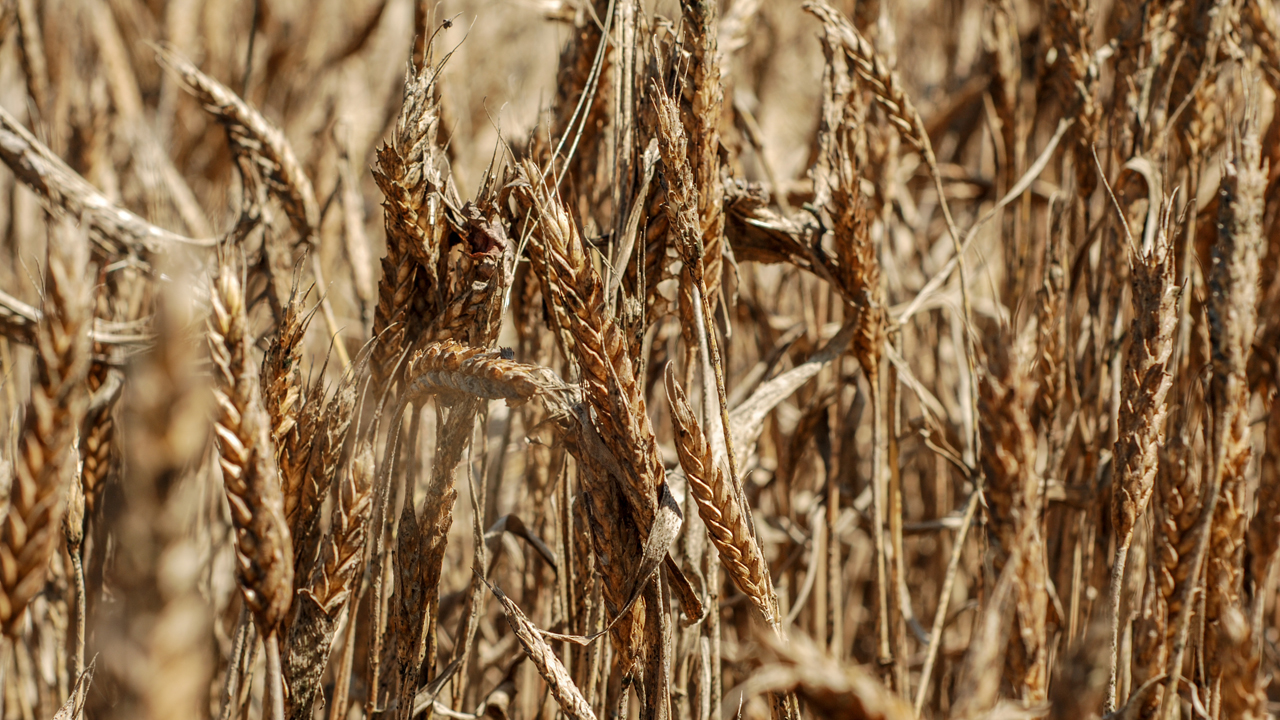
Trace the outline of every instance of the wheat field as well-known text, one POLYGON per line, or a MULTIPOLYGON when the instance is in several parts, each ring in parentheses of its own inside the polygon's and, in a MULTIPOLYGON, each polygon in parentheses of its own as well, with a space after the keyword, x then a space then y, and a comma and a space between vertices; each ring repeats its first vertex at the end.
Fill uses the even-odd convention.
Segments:
POLYGON ((426 718, 708 720, 743 718, 1261 720, 1280 710, 1280 401, 1280 7, 1260 0, 0 0, 0 572, 0 720, 417 720, 426 718))

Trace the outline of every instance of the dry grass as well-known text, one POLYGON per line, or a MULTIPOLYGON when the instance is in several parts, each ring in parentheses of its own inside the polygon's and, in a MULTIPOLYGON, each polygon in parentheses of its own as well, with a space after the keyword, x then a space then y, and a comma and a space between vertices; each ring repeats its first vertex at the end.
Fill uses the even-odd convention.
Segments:
POLYGON ((1280 709, 1280 348, 1280 16, 1269 1, 995 0, 980 2, 609 0, 0 0, 0 394, 0 720, 155 718, 333 720, 449 718, 993 718, 1263 719, 1280 709))

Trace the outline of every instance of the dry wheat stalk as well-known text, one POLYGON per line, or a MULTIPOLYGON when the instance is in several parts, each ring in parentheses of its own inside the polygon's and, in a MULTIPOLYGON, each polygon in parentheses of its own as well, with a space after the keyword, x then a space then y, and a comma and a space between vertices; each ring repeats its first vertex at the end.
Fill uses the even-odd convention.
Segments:
MULTIPOLYGON (((549 168, 560 178, 569 177, 592 178, 597 169, 598 155, 611 101, 610 92, 615 81, 614 58, 607 50, 611 43, 605 36, 612 30, 614 17, 619 14, 607 0, 595 0, 589 5, 590 11, 576 13, 571 34, 559 57, 555 95, 549 107, 550 123, 547 133, 535 133, 530 140, 530 155, 549 168)), ((583 187, 582 200, 591 201, 602 189, 598 187, 583 187)), ((578 195, 578 189, 570 189, 571 194, 578 195)))
POLYGON ((84 672, 84 664, 87 605, 87 592, 83 561, 83 549, 86 507, 83 486, 74 476, 68 488, 65 513, 62 520, 62 528, 67 552, 72 564, 72 580, 75 594, 73 646, 71 664, 73 671, 77 676, 84 672))
POLYGON ((65 505, 67 485, 75 472, 74 443, 87 399, 85 380, 91 362, 88 331, 91 321, 88 244, 81 231, 64 224, 50 234, 42 316, 36 330, 36 374, 15 457, 7 511, 0 526, 0 625, 6 635, 14 636, 21 625, 28 602, 44 587, 47 566, 57 547, 65 505))
POLYGON ((543 639, 534 625, 515 604, 499 588, 485 580, 486 584, 501 604, 510 625, 526 654, 535 665, 539 673, 545 680, 552 695, 564 713, 575 720, 592 719, 596 717, 590 705, 581 693, 562 663, 543 639))
MULTIPOLYGON (((522 632, 561 660, 589 713, 658 720, 782 716, 786 691, 804 695, 812 715, 906 717, 894 695, 912 693, 917 718, 1083 718, 1107 712, 1101 693, 1114 666, 1114 720, 1148 720, 1164 709, 1206 718, 1261 717, 1269 708, 1277 521, 1275 393, 1280 207, 1280 122, 1253 108, 1280 84, 1274 7, 1221 0, 924 1, 909 10, 877 0, 802 11, 752 0, 686 1, 670 20, 641 0, 565 2, 446 20, 425 1, 343 0, 353 18, 295 3, 253 3, 262 13, 211 13, 203 2, 0 0, 0 36, 17 11, 14 73, 0 73, 0 93, 27 129, 0 121, 0 153, 17 174, 0 183, 0 285, 43 273, 42 210, 83 219, 111 302, 87 328, 94 354, 80 444, 86 522, 73 492, 46 579, 0 658, 0 716, 31 719, 204 717, 220 675, 222 720, 283 715, 342 720, 357 697, 366 716, 535 717, 562 712, 519 647, 522 632), (234 576, 236 528, 208 461, 227 452, 278 470, 295 597, 267 642, 269 686, 257 682, 258 633, 234 576), (253 436, 240 449, 209 433, 206 380, 223 374, 182 330, 203 335, 212 257, 166 226, 205 238, 220 226, 259 261, 241 279, 247 307, 268 299, 271 326, 243 325, 243 388, 262 410, 232 407, 253 436), (299 227, 335 280, 314 285, 347 322, 337 352, 368 342, 357 363, 339 369, 302 336, 306 311, 288 297, 299 227), (201 58, 197 85, 231 77, 244 106, 203 111, 152 57, 158 37, 201 58), (305 194, 235 113, 248 108, 292 140, 305 194), (526 622, 499 622, 483 580, 519 590, 526 622), (760 599, 776 623, 810 629, 822 648, 759 631, 760 599), (381 221, 388 245, 381 285, 359 257, 381 221), (1224 173, 1239 196, 1245 168, 1262 176, 1256 199, 1209 198, 1224 173), (1096 176, 1111 178, 1123 218, 1097 222, 1096 176), (471 481, 471 528, 454 526, 457 469, 471 481), (568 32, 560 64, 532 21, 537 13, 568 32), (1257 114, 1259 154, 1245 162, 1234 125, 1257 114), (1169 228, 1158 204, 1172 182, 1187 212, 1169 228), (85 653, 103 658, 91 693, 75 675, 85 653), (668 366, 679 383, 664 403, 645 408, 668 366), (1257 228, 1257 260, 1228 248, 1257 228), (980 359, 972 342, 997 333, 1005 346, 980 359), (1247 273, 1260 275, 1256 298, 1232 286, 1247 273), (700 377, 702 407, 676 398, 700 377), (239 605, 242 620, 229 645, 219 640, 239 605), (990 533, 968 543, 980 505, 990 533), (984 260, 979 283, 962 276, 975 256, 984 260), (934 617, 930 633, 912 622, 923 607, 934 617), (466 575, 468 528, 478 575, 466 575), (277 228, 277 197, 294 227, 277 228), (460 180, 480 188, 464 203, 460 180)), ((42 313, 0 291, 0 404, 12 418, 41 380, 27 377, 42 313)), ((10 427, 0 454, 14 461, 21 428, 10 427)), ((10 467, 0 473, 0 518, 8 513, 10 467)))
MULTIPOLYGON (((426 488, 421 514, 421 534, 419 545, 418 571, 423 590, 422 604, 413 611, 422 615, 404 628, 424 635, 417 664, 408 669, 402 665, 402 679, 411 668, 415 678, 420 669, 431 675, 437 655, 438 611, 443 566, 457 493, 454 477, 465 453, 469 453, 477 414, 483 405, 479 398, 468 398, 454 402, 441 402, 447 398, 440 398, 437 403, 448 408, 448 414, 437 433, 437 444, 430 481, 426 488), (420 667, 425 658, 426 667, 420 667)), ((406 706, 402 715, 407 720, 411 704, 409 700, 417 690, 415 681, 406 683, 402 680, 402 700, 406 706)))
POLYGON ((36 114, 43 116, 49 112, 49 86, 48 59, 46 54, 36 6, 33 0, 18 0, 13 8, 16 22, 19 47, 19 59, 25 78, 27 91, 32 101, 36 114))
MULTIPOLYGON (((466 244, 459 260, 450 270, 448 280, 452 290, 439 314, 422 328, 412 339, 415 347, 442 340, 452 339, 478 347, 490 347, 496 342, 501 319, 502 301, 512 279, 515 247, 508 237, 502 220, 495 215, 487 219, 476 204, 468 203, 462 209, 467 218, 464 236, 466 244)), ((481 197, 480 203, 487 206, 491 198, 481 197)))
POLYGON ((1155 552, 1158 548, 1158 537, 1152 534, 1152 555, 1146 568, 1146 579, 1141 603, 1134 618, 1130 694, 1125 706, 1142 710, 1144 718, 1154 712, 1159 702, 1159 684, 1163 677, 1165 663, 1167 658, 1166 647, 1167 623, 1166 606, 1161 587, 1157 580, 1158 567, 1155 552), (1151 685, 1146 693, 1140 693, 1139 689, 1151 685))
POLYGON ((215 240, 194 240, 160 228, 119 207, 69 167, 4 109, 0 107, 0 157, 23 183, 44 200, 51 211, 65 214, 81 219, 95 245, 110 257, 128 253, 163 252, 175 244, 208 247, 214 244, 215 240))
POLYGON ((1252 31, 1254 41, 1261 50, 1260 64, 1265 70, 1263 76, 1274 89, 1280 77, 1280 22, 1277 18, 1275 8, 1265 3, 1244 3, 1240 6, 1242 25, 1247 25, 1252 31))
POLYGON ((885 108, 889 120, 908 142, 917 147, 921 147, 930 141, 913 103, 902 88, 900 79, 889 67, 884 57, 877 52, 870 42, 857 31, 844 15, 822 2, 806 2, 804 9, 814 15, 832 31, 835 38, 839 40, 858 77, 866 83, 878 102, 885 108))
MULTIPOLYGON (((81 432, 79 449, 81 461, 80 479, 85 501, 85 518, 96 519, 109 475, 114 471, 119 449, 115 413, 123 390, 124 378, 122 372, 112 366, 112 359, 119 356, 110 347, 95 338, 93 349, 95 356, 87 377, 87 387, 90 393, 90 400, 81 432)), ((139 313, 145 291, 133 293, 133 298, 121 285, 128 283, 145 286, 136 275, 121 281, 113 289, 98 292, 95 316, 118 321, 139 313)))

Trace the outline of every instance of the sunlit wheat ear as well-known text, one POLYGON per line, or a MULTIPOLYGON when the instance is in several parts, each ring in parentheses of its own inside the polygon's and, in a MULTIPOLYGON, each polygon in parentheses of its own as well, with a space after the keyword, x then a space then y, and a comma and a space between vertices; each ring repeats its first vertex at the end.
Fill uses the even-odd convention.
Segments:
POLYGON ((47 567, 60 539, 68 484, 75 469, 73 446, 87 401, 85 382, 90 363, 89 328, 92 322, 87 240, 83 231, 68 224, 50 232, 42 312, 35 334, 36 368, 29 404, 18 441, 7 511, 0 526, 0 624, 6 634, 14 635, 18 630, 28 603, 44 586, 47 567))
POLYGON ((673 369, 668 365, 665 377, 667 395, 675 431, 675 445, 700 516, 706 525, 709 537, 719 553, 725 569, 733 581, 760 611, 768 624, 776 629, 779 625, 777 602, 768 567, 754 534, 747 526, 744 514, 750 510, 739 507, 737 497, 723 477, 723 471, 715 464, 710 447, 681 388, 675 382, 673 369))
POLYGON ((292 552, 288 527, 285 520, 279 477, 274 459, 268 417, 262 406, 257 374, 250 356, 251 341, 239 272, 228 250, 220 255, 219 269, 211 289, 211 311, 206 332, 214 371, 214 391, 217 409, 215 428, 225 489, 236 534, 237 572, 244 597, 263 635, 270 635, 285 618, 291 603, 293 580, 292 552))

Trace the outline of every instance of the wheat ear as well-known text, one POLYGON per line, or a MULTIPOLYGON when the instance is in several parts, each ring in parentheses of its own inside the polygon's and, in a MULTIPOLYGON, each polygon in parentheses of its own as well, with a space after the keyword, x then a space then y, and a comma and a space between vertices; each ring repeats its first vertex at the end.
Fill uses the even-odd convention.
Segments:
MULTIPOLYGON (((311 183, 283 132, 230 89, 200 71, 195 65, 171 50, 159 48, 156 55, 160 63, 178 74, 195 97, 224 127, 234 149, 252 159, 266 183, 266 188, 282 205, 297 235, 311 250, 310 256, 313 275, 319 287, 326 287, 318 248, 319 238, 320 208, 311 183)), ((328 294, 323 294, 320 303, 330 336, 339 337, 337 322, 328 294)), ((334 350, 345 369, 351 363, 343 341, 334 343, 334 350)))
POLYGON ((548 300, 564 309, 564 321, 573 340, 572 351, 581 364, 585 397, 595 411, 595 419, 604 442, 623 465, 623 491, 645 533, 657 511, 657 487, 665 476, 641 386, 637 379, 626 336, 615 320, 605 316, 604 283, 590 262, 581 235, 559 199, 552 194, 531 162, 522 167, 528 182, 516 189, 517 198, 536 213, 537 222, 529 248, 531 261, 541 277, 548 277, 548 300))
MULTIPOLYGON (((288 645, 290 650, 285 669, 290 690, 289 717, 293 720, 304 720, 311 716, 312 707, 328 657, 339 618, 348 601, 355 593, 363 558, 372 506, 372 490, 374 471, 374 458, 371 443, 363 442, 355 452, 338 488, 331 527, 322 547, 320 561, 307 584, 298 594, 298 615, 291 625, 288 645)), ((349 622, 354 620, 353 613, 349 613, 349 622)))
POLYGON ((391 142, 378 149, 373 178, 384 196, 383 209, 387 254, 381 261, 383 274, 379 283, 373 330, 380 342, 373 348, 372 367, 378 385, 385 384, 399 354, 406 350, 405 339, 417 335, 407 333, 409 324, 416 325, 422 321, 408 314, 412 304, 440 292, 437 274, 438 257, 443 240, 443 208, 437 191, 445 184, 437 167, 441 152, 437 140, 440 118, 436 84, 438 69, 425 63, 419 67, 410 66, 406 72, 402 105, 391 142))
POLYGON ((1256 636, 1262 630, 1262 615, 1266 601, 1264 589, 1269 569, 1280 547, 1280 397, 1273 397, 1270 416, 1267 424, 1265 450, 1260 463, 1260 475, 1257 496, 1257 507, 1249 526, 1248 537, 1249 553, 1252 559, 1250 573, 1253 583, 1253 619, 1252 628, 1256 636))
MULTIPOLYGON (((1219 199, 1218 240, 1213 249, 1213 265, 1208 278, 1209 296, 1207 312, 1209 322, 1213 376, 1209 388, 1209 404, 1213 412, 1212 471, 1219 494, 1210 532, 1205 602, 1206 647, 1220 651, 1231 645, 1235 657, 1249 657, 1252 647, 1248 625, 1241 614, 1239 633, 1230 634, 1227 614, 1240 613, 1246 521, 1246 472, 1251 456, 1249 425, 1247 366, 1257 325, 1257 298, 1263 211, 1267 174, 1261 160, 1261 148, 1253 121, 1248 119, 1235 149, 1236 157, 1227 165, 1219 199)), ((1222 708, 1229 717, 1257 717, 1257 663, 1241 660, 1223 665, 1219 677, 1223 685, 1222 708)))
POLYGON ((774 631, 780 628, 776 595, 773 590, 769 569, 754 534, 747 525, 746 510, 739 506, 738 498, 713 459, 710 447, 682 389, 675 381, 673 367, 668 365, 665 376, 667 396, 675 432, 675 445, 699 513, 731 579, 759 610, 774 631))
POLYGON ((1048 601, 1041 590, 1047 574, 1040 531, 1042 498, 1040 481, 1034 473, 1035 437, 1028 411, 1032 391, 998 341, 989 350, 988 370, 981 379, 979 389, 979 413, 982 442, 981 460, 992 530, 1000 543, 994 567, 1001 571, 1014 555, 1018 564, 1014 572, 1016 632, 1011 633, 1006 661, 1014 676, 1016 686, 1027 702, 1042 702, 1047 695, 1048 649, 1044 643, 1048 601))
POLYGON ((15 176, 42 199, 50 210, 58 214, 80 218, 94 244, 110 257, 131 253, 163 252, 175 245, 210 247, 217 241, 191 239, 153 225, 135 214, 117 206, 40 142, 9 113, 0 107, 0 158, 14 172, 15 176))
POLYGON ((35 339, 37 365, 29 404, 18 442, 7 511, 0 526, 0 629, 12 636, 18 632, 27 604, 44 586, 47 566, 58 544, 68 485, 74 470, 73 445, 87 402, 85 380, 91 360, 88 330, 91 323, 88 245, 81 231, 65 224, 50 233, 43 308, 35 339))
POLYGON ((1108 712, 1115 709, 1120 626, 1120 602, 1125 563, 1138 519, 1144 512, 1152 494, 1158 468, 1158 448, 1164 442, 1165 400, 1172 385, 1172 375, 1168 370, 1177 322, 1178 287, 1176 283, 1176 265, 1168 234, 1171 206, 1166 206, 1153 246, 1147 250, 1130 246, 1131 281, 1133 288, 1134 317, 1130 327, 1131 344, 1122 379, 1121 399, 1113 463, 1112 522, 1118 540, 1111 585, 1112 619, 1111 680, 1109 684, 1106 708, 1108 712))
MULTIPOLYGON (((1245 514, 1243 504, 1244 474, 1249 458, 1247 361, 1256 327, 1256 299, 1259 267, 1258 255, 1266 174, 1261 165, 1261 149, 1253 122, 1246 120, 1242 135, 1232 143, 1232 156, 1225 165, 1218 196, 1218 235, 1212 250, 1213 264, 1208 277, 1209 296, 1206 306, 1210 338, 1212 376, 1206 393, 1212 421, 1206 461, 1208 485, 1203 492, 1206 499, 1195 526, 1189 531, 1192 548, 1178 569, 1186 579, 1179 578, 1176 622, 1170 628, 1173 640, 1160 718, 1168 718, 1176 702, 1176 691, 1189 634, 1194 605, 1191 601, 1205 561, 1205 647, 1219 648, 1225 641, 1218 637, 1218 621, 1239 603, 1245 514)), ((1238 665, 1218 670, 1225 687, 1238 685, 1222 673, 1228 670, 1240 669, 1238 665)), ((1228 707, 1238 699, 1223 697, 1228 707)))
POLYGON ((211 288, 211 311, 207 332, 214 373, 214 394, 217 410, 214 430, 218 439, 219 459, 236 538, 237 573, 244 599, 267 646, 269 696, 273 720, 284 719, 284 689, 277 630, 286 619, 292 601, 293 577, 292 548, 270 436, 269 420, 261 403, 260 390, 250 357, 251 342, 243 288, 238 272, 227 251, 221 251, 218 274, 211 288))
POLYGON ((259 376, 263 405, 270 423, 270 433, 281 482, 284 515, 291 527, 298 508, 304 476, 319 415, 319 403, 304 401, 301 368, 302 345, 309 317, 302 309, 303 298, 297 295, 296 284, 293 295, 285 305, 276 331, 269 340, 263 359, 259 376))

